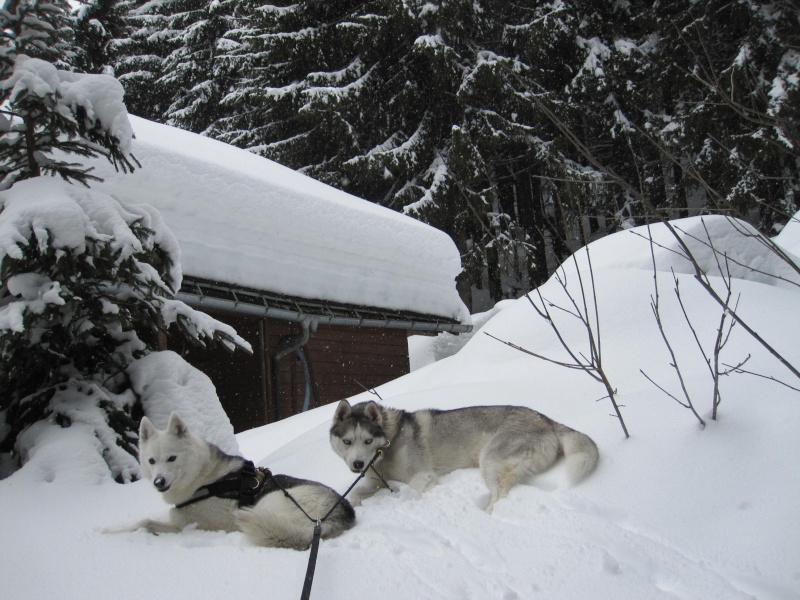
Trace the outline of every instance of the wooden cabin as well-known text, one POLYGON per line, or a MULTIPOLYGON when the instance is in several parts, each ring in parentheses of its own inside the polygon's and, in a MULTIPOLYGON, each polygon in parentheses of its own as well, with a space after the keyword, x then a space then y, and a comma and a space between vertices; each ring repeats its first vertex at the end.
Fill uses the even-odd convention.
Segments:
POLYGON ((420 314, 276 296, 265 291, 248 290, 186 277, 178 299, 234 327, 251 345, 254 351, 251 356, 239 350, 233 353, 220 349, 210 351, 176 345, 173 341, 168 347, 183 354, 187 360, 211 378, 224 408, 237 432, 279 420, 305 410, 341 400, 388 382, 409 372, 408 334, 447 332, 456 333, 468 331, 470 327, 455 320, 420 314))
POLYGON ((461 270, 460 256, 452 240, 444 233, 411 218, 343 192, 249 152, 188 132, 131 116, 135 137, 132 150, 142 167, 130 174, 117 173, 105 161, 94 160, 95 173, 104 179, 93 186, 126 203, 154 205, 176 239, 161 242, 180 246, 182 286, 177 298, 231 326, 252 345, 253 353, 185 349, 174 339, 166 339, 166 347, 179 352, 212 379, 223 407, 238 432, 360 393, 409 372, 407 337, 410 333, 464 332, 471 329, 469 312, 456 291, 455 278, 461 270))

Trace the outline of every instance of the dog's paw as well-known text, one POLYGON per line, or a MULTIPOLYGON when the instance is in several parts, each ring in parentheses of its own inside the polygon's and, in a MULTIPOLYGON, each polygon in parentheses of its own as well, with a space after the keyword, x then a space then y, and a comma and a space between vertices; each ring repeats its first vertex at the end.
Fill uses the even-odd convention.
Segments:
POLYGON ((113 534, 128 533, 134 530, 129 526, 127 527, 106 527, 99 530, 101 534, 113 534))
POLYGON ((425 472, 417 474, 412 477, 409 483, 410 487, 417 492, 418 497, 433 487, 438 482, 438 477, 432 472, 425 472))
POLYGON ((102 529, 102 533, 114 534, 125 533, 131 533, 143 529, 149 533, 157 535, 161 533, 177 533, 181 531, 181 528, 172 523, 157 521, 149 519, 145 519, 127 527, 111 528, 102 529))

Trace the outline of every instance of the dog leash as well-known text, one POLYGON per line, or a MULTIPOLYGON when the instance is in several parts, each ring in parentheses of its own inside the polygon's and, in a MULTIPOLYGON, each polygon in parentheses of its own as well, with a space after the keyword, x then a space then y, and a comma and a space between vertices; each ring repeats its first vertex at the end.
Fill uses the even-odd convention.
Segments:
MULTIPOLYGON (((367 466, 362 470, 357 478, 327 513, 320 519, 314 520, 285 489, 284 494, 302 511, 305 516, 315 523, 310 550, 309 560, 305 577, 303 589, 301 595, 301 600, 309 600, 314 576, 321 534, 322 523, 329 517, 355 486, 366 474, 369 469, 372 468, 377 459, 384 454, 385 450, 389 445, 388 440, 385 445, 377 449, 375 454, 367 466)), ((380 479, 385 482, 379 474, 380 479)))

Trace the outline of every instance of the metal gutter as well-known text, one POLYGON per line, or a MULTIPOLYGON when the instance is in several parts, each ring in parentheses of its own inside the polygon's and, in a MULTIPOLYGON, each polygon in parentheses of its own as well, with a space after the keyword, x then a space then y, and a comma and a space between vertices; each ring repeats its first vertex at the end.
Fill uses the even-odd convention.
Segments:
POLYGON ((463 333, 472 331, 472 325, 441 317, 360 307, 274 295, 220 283, 185 277, 181 290, 177 293, 176 298, 195 308, 228 311, 258 317, 264 317, 295 322, 309 322, 314 329, 318 324, 407 330, 413 332, 434 333, 438 332, 463 333))

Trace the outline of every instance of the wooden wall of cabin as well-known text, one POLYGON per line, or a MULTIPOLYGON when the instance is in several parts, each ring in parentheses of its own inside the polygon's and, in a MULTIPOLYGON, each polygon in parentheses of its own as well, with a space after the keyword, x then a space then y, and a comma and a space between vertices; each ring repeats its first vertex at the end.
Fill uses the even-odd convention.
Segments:
MULTIPOLYGON (((406 331, 394 329, 364 328, 320 325, 303 348, 311 378, 310 408, 336 402, 387 382, 408 373, 410 369, 406 331)), ((279 402, 270 407, 269 422, 300 412, 304 403, 305 383, 302 362, 293 354, 280 361, 277 379, 279 402)), ((269 347, 274 354, 282 337, 300 334, 300 325, 293 323, 271 320, 267 324, 269 347)))
POLYGON ((216 388, 218 397, 236 432, 247 430, 267 423, 268 403, 268 365, 263 359, 264 319, 250 318, 241 315, 214 311, 205 311, 215 318, 232 326, 238 334, 249 342, 254 350, 252 355, 238 348, 233 352, 220 348, 201 348, 185 343, 178 345, 173 335, 168 337, 168 348, 182 354, 185 359, 208 376, 216 388))
MULTIPOLYGON (((273 378, 273 357, 283 338, 300 334, 300 324, 280 320, 257 318, 216 311, 206 311, 213 316, 229 324, 253 346, 253 355, 240 350, 231 353, 222 349, 200 349, 189 346, 177 346, 171 335, 167 347, 182 354, 192 364, 209 376, 214 384, 223 407, 237 432, 270 423, 302 411, 305 388, 303 365, 294 353, 286 357, 277 365, 277 375, 273 378), (279 401, 275 401, 275 384, 279 401)), ((395 329, 363 328, 320 325, 303 348, 311 376, 309 409, 350 397, 410 372, 406 331, 395 329)))

